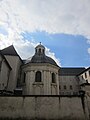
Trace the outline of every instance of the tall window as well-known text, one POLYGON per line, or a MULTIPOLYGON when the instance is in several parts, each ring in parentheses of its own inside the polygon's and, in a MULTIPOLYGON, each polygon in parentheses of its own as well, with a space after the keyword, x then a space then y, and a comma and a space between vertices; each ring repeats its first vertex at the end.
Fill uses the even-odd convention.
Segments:
POLYGON ((89 71, 89 77, 90 75, 90 69, 89 71))
POLYGON ((72 85, 70 85, 70 89, 72 90, 72 85))
POLYGON ((52 73, 52 83, 55 83, 56 82, 56 78, 55 73, 52 73))
POLYGON ((44 54, 44 50, 43 48, 43 52, 44 54))
POLYGON ((35 82, 41 82, 41 72, 39 71, 37 71, 35 77, 35 82))
POLYGON ((24 71, 23 83, 25 83, 26 75, 26 73, 24 71))
POLYGON ((87 73, 85 73, 85 78, 87 78, 87 73))

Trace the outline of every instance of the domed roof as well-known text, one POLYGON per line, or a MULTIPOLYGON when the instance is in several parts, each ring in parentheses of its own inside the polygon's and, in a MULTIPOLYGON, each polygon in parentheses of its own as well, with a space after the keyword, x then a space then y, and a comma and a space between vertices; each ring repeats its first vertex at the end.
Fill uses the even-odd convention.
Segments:
POLYGON ((45 48, 42 44, 41 46, 41 42, 38 46, 36 46, 35 50, 35 54, 32 58, 30 62, 33 63, 49 63, 53 65, 58 66, 55 61, 51 58, 45 55, 45 48))
POLYGON ((49 63, 53 65, 57 66, 56 62, 51 58, 45 55, 40 54, 42 55, 40 55, 36 54, 32 57, 31 62, 32 63, 49 63))

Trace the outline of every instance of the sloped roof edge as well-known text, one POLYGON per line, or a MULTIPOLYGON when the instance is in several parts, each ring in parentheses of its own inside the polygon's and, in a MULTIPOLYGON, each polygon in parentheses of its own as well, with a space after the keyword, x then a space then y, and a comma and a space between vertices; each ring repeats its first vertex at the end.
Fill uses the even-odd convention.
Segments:
POLYGON ((90 69, 90 67, 87 68, 80 73, 79 72, 78 76, 82 74, 90 69))

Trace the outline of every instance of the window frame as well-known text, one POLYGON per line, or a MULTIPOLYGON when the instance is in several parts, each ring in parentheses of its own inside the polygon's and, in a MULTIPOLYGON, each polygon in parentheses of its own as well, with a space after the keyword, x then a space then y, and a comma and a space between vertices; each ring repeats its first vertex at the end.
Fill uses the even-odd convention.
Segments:
POLYGON ((73 88, 71 84, 70 86, 70 90, 73 90, 73 88))
POLYGON ((35 74, 35 82, 42 82, 42 75, 41 71, 37 71, 35 74))
POLYGON ((87 78, 87 73, 85 71, 85 78, 87 78))
POLYGON ((55 73, 52 73, 52 83, 56 83, 56 77, 55 73))

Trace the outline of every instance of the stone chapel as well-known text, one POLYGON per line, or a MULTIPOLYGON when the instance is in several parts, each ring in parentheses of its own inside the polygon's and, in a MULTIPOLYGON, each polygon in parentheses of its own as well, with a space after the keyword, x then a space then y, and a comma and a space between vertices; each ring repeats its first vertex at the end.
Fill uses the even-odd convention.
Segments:
POLYGON ((10 46, 1 50, 0 51, 0 94, 13 94, 32 95, 79 95, 81 90, 82 90, 82 86, 86 87, 84 86, 90 85, 90 67, 86 69, 87 68, 82 67, 74 68, 66 68, 58 66, 56 62, 51 58, 45 55, 45 48, 40 42, 35 48, 35 53, 32 57, 31 60, 22 60, 21 58, 16 51, 13 45, 10 46))

